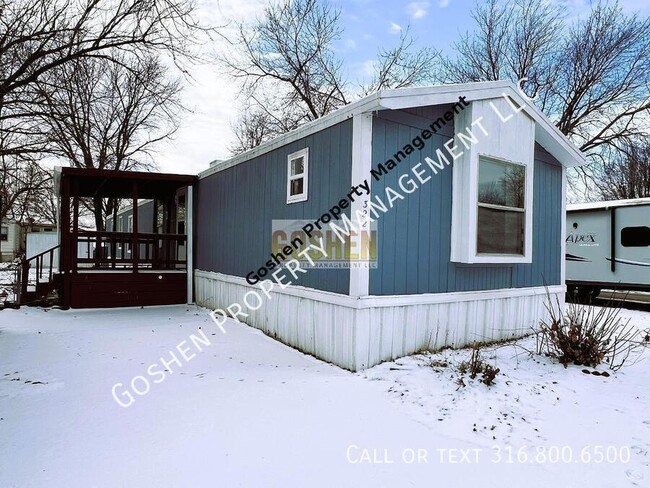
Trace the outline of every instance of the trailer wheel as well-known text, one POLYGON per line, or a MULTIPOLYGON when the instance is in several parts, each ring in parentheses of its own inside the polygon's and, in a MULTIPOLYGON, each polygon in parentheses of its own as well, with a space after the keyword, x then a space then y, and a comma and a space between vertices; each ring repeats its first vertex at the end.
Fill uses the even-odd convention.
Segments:
POLYGON ((567 301, 575 303, 590 304, 597 298, 601 291, 601 289, 597 287, 583 286, 569 286, 567 289, 567 301))

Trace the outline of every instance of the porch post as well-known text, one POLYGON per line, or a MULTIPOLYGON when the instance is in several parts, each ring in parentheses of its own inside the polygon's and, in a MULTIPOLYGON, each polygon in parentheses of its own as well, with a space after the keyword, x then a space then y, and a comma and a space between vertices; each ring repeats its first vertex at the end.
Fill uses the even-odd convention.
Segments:
POLYGON ((193 296, 193 186, 189 184, 187 188, 186 204, 185 229, 187 238, 186 253, 187 286, 187 303, 194 303, 193 296))
POLYGON ((62 308, 66 310, 70 308, 70 282, 71 278, 70 259, 71 252, 70 233, 70 184, 68 176, 62 175, 61 180, 61 187, 62 185, 60 200, 60 218, 61 246, 59 250, 59 271, 61 274, 62 285, 61 289, 62 299, 62 308))
POLYGON ((137 273, 138 271, 139 248, 138 231, 138 185, 135 180, 133 183, 133 215, 132 242, 132 249, 133 273, 137 273))
POLYGON ((79 211, 79 181, 75 180, 73 183, 74 187, 73 206, 73 228, 72 233, 70 263, 71 261, 71 271, 75 274, 77 273, 78 263, 78 253, 79 211))

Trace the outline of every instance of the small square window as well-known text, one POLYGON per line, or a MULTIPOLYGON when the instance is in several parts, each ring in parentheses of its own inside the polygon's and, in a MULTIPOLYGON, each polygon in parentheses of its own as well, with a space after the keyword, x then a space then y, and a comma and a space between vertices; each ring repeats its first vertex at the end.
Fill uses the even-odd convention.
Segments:
POLYGON ((287 179, 287 203, 292 203, 306 201, 308 197, 308 147, 299 151, 293 153, 288 156, 287 179))

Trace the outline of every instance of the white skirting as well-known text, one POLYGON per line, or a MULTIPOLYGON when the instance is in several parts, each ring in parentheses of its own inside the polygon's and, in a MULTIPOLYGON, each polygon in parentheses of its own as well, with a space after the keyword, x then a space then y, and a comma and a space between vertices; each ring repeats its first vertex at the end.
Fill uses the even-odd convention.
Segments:
POLYGON ((195 302, 210 309, 225 309, 233 303, 241 304, 248 317, 239 319, 284 343, 344 368, 355 371, 373 366, 381 362, 425 350, 436 350, 447 346, 460 347, 473 343, 489 342, 520 337, 529 333, 547 314, 545 306, 548 292, 554 305, 557 299, 563 306, 565 289, 563 285, 543 287, 450 293, 389 296, 373 296, 358 298, 296 286, 281 290, 277 285, 268 300, 257 286, 249 285, 244 278, 197 270, 195 274, 195 302), (262 306, 255 310, 248 309, 244 304, 244 294, 256 290, 264 299, 262 306))

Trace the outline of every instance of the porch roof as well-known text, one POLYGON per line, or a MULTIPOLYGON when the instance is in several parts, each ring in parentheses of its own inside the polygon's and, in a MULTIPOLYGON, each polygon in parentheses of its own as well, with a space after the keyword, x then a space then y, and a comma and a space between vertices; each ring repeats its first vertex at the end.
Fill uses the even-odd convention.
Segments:
POLYGON ((80 197, 106 197, 129 198, 133 197, 133 184, 137 183, 139 199, 149 199, 166 197, 174 193, 180 188, 191 185, 196 181, 197 177, 193 175, 186 175, 163 173, 108 170, 61 167, 56 167, 54 171, 54 182, 57 194, 62 195, 62 182, 66 179, 78 185, 80 197))

